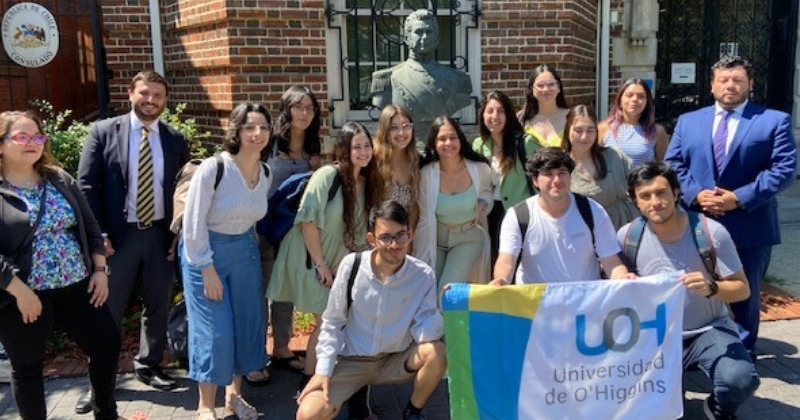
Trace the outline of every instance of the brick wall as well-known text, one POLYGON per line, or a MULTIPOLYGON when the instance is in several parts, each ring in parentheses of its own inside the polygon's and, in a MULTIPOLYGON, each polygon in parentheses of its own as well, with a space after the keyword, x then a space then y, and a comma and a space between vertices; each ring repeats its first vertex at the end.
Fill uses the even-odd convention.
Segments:
MULTIPOLYGON (((309 84, 317 94, 323 109, 323 122, 327 117, 325 53, 325 24, 322 1, 299 0, 173 0, 162 3, 161 12, 165 76, 171 82, 170 105, 182 102, 188 103, 186 114, 195 117, 201 125, 219 136, 234 105, 244 100, 264 102, 274 114, 277 110, 280 96, 291 84, 309 84)), ((113 107, 127 110, 127 88, 129 81, 139 69, 153 67, 147 0, 109 0, 103 2, 103 21, 107 35, 108 65, 114 76, 110 82, 113 107)))
POLYGON ((127 111, 129 107, 127 89, 132 78, 139 70, 153 67, 147 0, 102 0, 101 5, 101 10, 103 25, 103 33, 107 67, 111 74, 109 81, 110 107, 121 112, 127 111))
MULTIPOLYGON (((187 112, 215 134, 221 134, 233 105, 244 100, 261 101, 276 113, 280 95, 289 86, 296 83, 309 84, 318 95, 323 111, 323 132, 327 132, 328 114, 325 50, 326 23, 323 0, 170 0, 161 2, 161 18, 166 75, 172 86, 169 103, 188 102, 187 112)), ((524 103, 524 89, 533 68, 542 63, 554 64, 564 79, 566 97, 569 104, 585 103, 594 107, 597 4, 592 0, 483 0, 480 22, 482 37, 482 95, 493 89, 500 89, 509 94, 519 107, 524 103)), ((153 65, 147 0, 103 0, 102 8, 108 67, 112 70, 111 89, 112 107, 127 111, 127 86, 132 76, 139 70, 153 65)))
POLYGON ((482 85, 484 93, 493 89, 499 89, 507 93, 519 107, 524 103, 524 90, 533 69, 541 63, 553 64, 561 75, 568 104, 585 104, 594 106, 595 94, 595 74, 597 1, 583 0, 568 1, 558 0, 487 0, 482 3, 481 27, 482 31, 482 85))

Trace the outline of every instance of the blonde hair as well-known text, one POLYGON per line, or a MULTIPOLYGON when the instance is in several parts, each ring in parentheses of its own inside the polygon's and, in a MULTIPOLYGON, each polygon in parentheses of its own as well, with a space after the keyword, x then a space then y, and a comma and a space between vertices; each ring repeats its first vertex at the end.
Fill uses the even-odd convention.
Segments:
MULTIPOLYGON (((391 121, 395 116, 400 115, 406 118, 413 123, 413 120, 409 111, 405 108, 398 105, 390 104, 383 108, 379 117, 378 126, 374 146, 374 159, 377 165, 378 173, 384 181, 386 186, 385 191, 386 195, 388 195, 392 180, 392 174, 391 155, 393 147, 389 137, 391 125, 391 121)), ((408 163, 408 170, 411 175, 411 179, 409 184, 411 188, 410 206, 416 206, 418 201, 419 181, 419 154, 416 149, 416 141, 413 129, 411 135, 411 140, 404 150, 404 154, 408 163)), ((388 196, 383 198, 390 199, 388 196)))

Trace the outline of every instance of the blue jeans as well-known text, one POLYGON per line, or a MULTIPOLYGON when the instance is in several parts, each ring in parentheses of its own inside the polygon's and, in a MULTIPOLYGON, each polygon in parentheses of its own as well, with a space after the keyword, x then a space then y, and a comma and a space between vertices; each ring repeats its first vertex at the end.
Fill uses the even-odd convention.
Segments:
POLYGON ((713 388, 712 392, 723 413, 728 414, 734 414, 738 407, 748 398, 754 394, 760 383, 753 361, 739 338, 736 325, 732 320, 728 320, 725 326, 717 326, 694 337, 684 341, 683 357, 684 369, 695 364, 708 376, 712 383, 713 388))
POLYGON ((228 235, 209 231, 209 243, 213 253, 213 263, 223 285, 222 301, 212 301, 205 297, 202 272, 186 262, 182 243, 180 244, 181 252, 185 301, 187 306, 188 322, 189 377, 195 381, 211 383, 221 386, 229 385, 234 377, 258 370, 267 363, 265 348, 266 328, 266 312, 259 251, 255 233, 251 230, 239 235, 228 235))

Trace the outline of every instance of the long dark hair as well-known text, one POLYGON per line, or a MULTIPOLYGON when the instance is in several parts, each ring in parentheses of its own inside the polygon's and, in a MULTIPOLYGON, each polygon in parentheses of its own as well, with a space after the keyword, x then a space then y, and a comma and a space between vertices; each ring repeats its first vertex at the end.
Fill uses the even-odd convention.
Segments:
POLYGON ((483 115, 489 102, 495 100, 500 103, 506 116, 506 122, 503 129, 502 152, 502 159, 500 163, 500 173, 505 174, 514 167, 517 157, 517 141, 521 141, 519 137, 523 134, 523 129, 520 123, 516 118, 514 114, 514 107, 509 97, 504 93, 494 89, 487 94, 482 103, 479 113, 479 133, 484 142, 488 141, 492 141, 491 134, 483 119, 483 115))
MULTIPOLYGON (((562 140, 562 149, 570 155, 572 148, 570 137, 571 128, 577 118, 587 118, 591 120, 595 128, 595 132, 597 132, 597 120, 594 114, 584 105, 578 105, 571 108, 567 114, 564 132, 564 136, 562 140)), ((601 152, 605 148, 600 145, 596 138, 591 147, 590 152, 592 160, 597 168, 598 180, 606 177, 607 173, 607 166, 601 152)))
POLYGON ((436 151, 436 140, 441 127, 446 124, 451 125, 455 130, 459 138, 460 146, 459 154, 462 158, 478 162, 489 164, 485 157, 473 150, 471 146, 467 141, 466 137, 457 121, 448 116, 438 116, 432 123, 428 132, 424 158, 422 166, 435 161, 439 161, 439 157, 436 151))
POLYGON ((568 108, 564 93, 563 84, 559 74, 552 65, 542 64, 535 68, 529 80, 525 93, 526 101, 522 111, 518 115, 519 122, 523 125, 527 121, 535 116, 539 111, 539 106, 538 101, 533 94, 534 84, 536 78, 543 73, 550 72, 558 83, 559 91, 556 97, 556 106, 562 108, 568 108))
MULTIPOLYGON (((372 139, 369 132, 362 124, 355 122, 346 122, 339 131, 334 145, 334 157, 338 162, 338 172, 342 179, 343 219, 345 226, 344 240, 346 248, 352 251, 356 249, 355 242, 355 208, 357 201, 355 190, 357 181, 353 174, 353 167, 350 157, 353 137, 364 132, 372 145, 372 139)), ((365 179, 365 197, 364 222, 366 227, 370 210, 380 202, 383 198, 384 183, 380 182, 374 157, 365 168, 361 169, 360 173, 365 179)))
POLYGON ((655 109, 654 102, 651 91, 647 84, 643 80, 636 78, 631 78, 626 80, 620 88, 617 93, 606 121, 610 131, 615 138, 618 132, 619 126, 625 121, 621 107, 621 101, 625 91, 629 87, 633 85, 639 85, 644 89, 646 97, 646 104, 639 119, 638 123, 642 128, 644 136, 649 142, 654 142, 656 134, 655 109))
POLYGON ((319 103, 314 93, 308 86, 302 85, 293 85, 286 90, 281 97, 280 108, 268 146, 264 149, 264 153, 268 156, 262 156, 263 159, 274 153, 274 149, 277 145, 277 150, 289 155, 290 136, 292 117, 291 108, 302 100, 304 96, 308 96, 311 100, 314 108, 314 115, 310 124, 304 133, 305 137, 303 145, 304 152, 311 156, 318 155, 321 153, 321 142, 319 133, 321 125, 321 120, 319 103))

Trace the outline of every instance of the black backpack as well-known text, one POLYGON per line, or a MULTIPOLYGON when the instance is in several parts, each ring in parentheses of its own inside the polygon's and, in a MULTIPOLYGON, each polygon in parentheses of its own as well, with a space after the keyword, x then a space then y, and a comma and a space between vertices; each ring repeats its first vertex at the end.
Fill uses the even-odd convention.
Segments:
MULTIPOLYGON (((191 179, 199 166, 205 159, 200 158, 193 158, 186 163, 178 172, 175 179, 173 198, 173 217, 170 225, 170 229, 174 234, 179 235, 182 230, 182 220, 185 210, 185 201, 188 194, 191 179)), ((216 190, 222 178, 224 171, 224 163, 221 155, 215 155, 214 158, 216 162, 216 173, 214 186, 214 190, 216 190)), ((269 170, 268 165, 261 163, 266 177, 269 177, 269 170)))
MULTIPOLYGON (((710 236, 708 229, 706 217, 700 213, 692 212, 687 212, 689 219, 689 225, 693 235, 694 242, 705 269, 714 281, 719 281, 719 276, 716 269, 716 252, 712 241, 709 240, 710 236)), ((623 259, 630 272, 638 273, 636 265, 636 261, 641 241, 647 222, 646 217, 640 216, 630 223, 626 233, 623 248, 623 259)))
MULTIPOLYGON (((525 235, 527 231, 530 220, 530 213, 525 199, 513 207, 518 219, 518 224, 522 238, 520 251, 517 257, 517 263, 517 268, 521 262, 524 247, 525 235)), ((591 234, 593 250, 595 245, 594 220, 588 198, 579 194, 573 193, 580 215, 589 229, 591 234)), ((516 277, 515 274, 509 283, 514 284, 516 277)))

